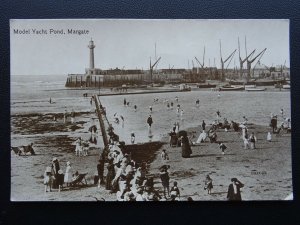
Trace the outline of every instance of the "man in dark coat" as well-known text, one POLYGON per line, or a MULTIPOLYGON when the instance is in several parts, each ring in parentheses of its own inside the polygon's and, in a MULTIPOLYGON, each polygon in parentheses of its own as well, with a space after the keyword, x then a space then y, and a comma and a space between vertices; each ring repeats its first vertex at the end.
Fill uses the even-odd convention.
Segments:
POLYGON ((151 115, 150 114, 147 120, 147 122, 148 124, 150 128, 153 122, 151 115))
POLYGON ((206 124, 204 120, 203 119, 202 125, 202 129, 205 130, 206 124))
POLYGON ((219 145, 220 150, 221 149, 223 156, 225 153, 226 148, 227 150, 227 146, 225 146, 225 144, 220 142, 219 145))
POLYGON ((241 196, 240 187, 241 189, 244 185, 244 184, 240 182, 237 178, 232 178, 231 181, 232 182, 229 186, 228 188, 227 199, 230 201, 240 201, 242 200, 241 196))
POLYGON ((100 185, 104 184, 104 180, 103 176, 104 170, 104 161, 105 160, 101 159, 97 162, 99 162, 97 165, 98 176, 99 180, 98 183, 98 187, 100 187, 100 185))
POLYGON ((277 116, 274 116, 271 120, 271 128, 272 126, 273 134, 277 129, 277 116))

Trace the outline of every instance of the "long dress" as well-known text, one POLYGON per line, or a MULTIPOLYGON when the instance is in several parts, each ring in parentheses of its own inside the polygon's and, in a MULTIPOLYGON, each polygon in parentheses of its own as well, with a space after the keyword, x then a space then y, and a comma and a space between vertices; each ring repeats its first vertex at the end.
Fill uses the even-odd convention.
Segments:
POLYGON ((58 188, 58 181, 57 183, 58 177, 58 172, 60 169, 59 163, 60 162, 56 161, 52 163, 52 171, 55 179, 54 180, 52 184, 53 189, 54 188, 58 188))
POLYGON ((81 146, 82 142, 81 144, 81 139, 77 139, 76 142, 75 154, 77 155, 78 153, 79 157, 82 152, 82 144, 81 146))
POLYGON ((182 151, 182 157, 185 158, 189 158, 192 153, 191 147, 190 146, 188 137, 183 137, 182 140, 182 147, 181 145, 182 151))
POLYGON ((66 168, 66 170, 64 178, 64 182, 66 183, 70 183, 72 180, 72 173, 71 168, 72 170, 71 166, 68 165, 66 168))
POLYGON ((196 142, 198 144, 204 142, 207 137, 207 135, 204 130, 203 131, 199 136, 196 142))
POLYGON ((241 184, 237 184, 236 187, 236 192, 235 192, 233 184, 230 184, 228 188, 227 199, 230 201, 241 201, 242 199, 240 189, 241 188, 245 185, 241 184))
POLYGON ((106 178, 106 189, 108 190, 112 190, 112 180, 114 179, 115 175, 115 171, 114 166, 113 164, 109 164, 107 167, 108 172, 106 178))

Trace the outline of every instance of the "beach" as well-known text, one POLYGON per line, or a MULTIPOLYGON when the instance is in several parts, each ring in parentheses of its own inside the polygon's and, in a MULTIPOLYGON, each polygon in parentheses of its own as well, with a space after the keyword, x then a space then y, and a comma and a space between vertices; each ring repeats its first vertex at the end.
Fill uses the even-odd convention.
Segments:
MULTIPOLYGON (((278 200, 283 199, 292 192, 291 145, 291 134, 272 135, 272 142, 267 141, 267 132, 270 131, 269 122, 271 113, 280 114, 280 109, 284 108, 285 116, 290 118, 290 93, 286 91, 279 91, 275 89, 270 89, 262 93, 236 92, 221 92, 221 96, 207 89, 188 92, 105 96, 100 97, 101 102, 106 109, 108 119, 112 124, 116 132, 126 144, 130 144, 130 133, 134 131, 136 138, 136 143, 143 143, 149 141, 146 121, 150 113, 149 106, 153 108, 152 116, 154 121, 152 129, 153 135, 151 141, 159 141, 163 145, 156 150, 141 154, 146 160, 150 159, 149 173, 154 176, 155 188, 162 191, 159 175, 159 167, 164 163, 170 165, 170 182, 177 181, 181 192, 182 201, 190 196, 195 200, 226 200, 227 189, 232 177, 236 177, 245 185, 242 191, 243 200, 278 200), (188 130, 190 135, 195 142, 201 130, 201 123, 204 119, 208 126, 215 120, 217 109, 223 118, 240 122, 245 115, 252 125, 248 126, 249 132, 255 132, 257 139, 257 149, 243 149, 243 141, 240 134, 232 130, 217 129, 218 139, 226 144, 225 156, 221 154, 218 144, 206 142, 192 148, 193 153, 189 159, 181 158, 181 147, 169 147, 169 132, 175 122, 180 123, 180 130, 188 130), (213 180, 214 187, 210 196, 204 189, 204 180, 208 173, 213 180), (161 162, 160 153, 162 149, 166 149, 170 159, 166 162, 161 162), (114 124, 114 115, 124 117, 124 123, 114 124), (179 103, 184 112, 182 117, 176 113, 176 107, 179 103), (174 109, 167 108, 167 102, 174 102, 174 109), (124 97, 129 102, 129 106, 123 106, 124 97), (196 99, 200 99, 200 106, 196 108, 195 103, 196 99), (137 111, 132 107, 137 104, 137 111), (158 98, 157 103, 152 100, 158 98), (179 100, 175 100, 176 95, 179 100)), ((99 90, 73 90, 64 88, 64 78, 55 82, 44 80, 28 85, 24 82, 12 82, 11 117, 11 146, 19 146, 31 143, 37 155, 17 156, 12 151, 11 160, 11 200, 16 201, 92 201, 103 198, 107 201, 116 201, 116 194, 110 194, 103 187, 99 188, 93 184, 93 178, 97 170, 96 165, 103 147, 99 124, 95 110, 95 105, 90 103, 90 95, 99 93, 99 90), (72 188, 67 187, 59 193, 56 191, 44 193, 43 176, 46 166, 50 166, 53 157, 57 157, 62 170, 65 171, 67 161, 71 161, 73 172, 87 173, 87 186, 72 188), (97 137, 98 143, 90 145, 89 156, 75 157, 75 141, 79 136, 86 140, 91 136, 88 128, 95 124, 98 129, 97 137), (75 123, 71 123, 69 119, 65 124, 63 118, 65 111, 69 112, 75 111, 75 123), (83 97, 83 93, 88 93, 88 97, 83 97), (39 87, 34 89, 32 85, 39 87), (52 103, 48 103, 51 97, 52 103)), ((100 91, 109 92, 109 89, 100 91)))

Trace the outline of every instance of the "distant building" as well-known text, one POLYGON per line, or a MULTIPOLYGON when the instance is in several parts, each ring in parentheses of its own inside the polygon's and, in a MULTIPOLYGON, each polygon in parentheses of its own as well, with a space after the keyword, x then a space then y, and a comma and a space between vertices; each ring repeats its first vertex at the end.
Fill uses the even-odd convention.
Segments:
POLYGON ((85 69, 85 74, 68 74, 66 83, 66 87, 89 87, 112 86, 120 86, 124 84, 140 84, 150 82, 170 82, 179 81, 183 79, 182 73, 186 70, 184 69, 167 69, 157 70, 153 71, 151 78, 150 74, 150 70, 130 69, 126 70, 117 68, 113 69, 104 70, 94 67, 94 51, 95 45, 92 39, 89 43, 88 47, 90 50, 90 67, 85 69))

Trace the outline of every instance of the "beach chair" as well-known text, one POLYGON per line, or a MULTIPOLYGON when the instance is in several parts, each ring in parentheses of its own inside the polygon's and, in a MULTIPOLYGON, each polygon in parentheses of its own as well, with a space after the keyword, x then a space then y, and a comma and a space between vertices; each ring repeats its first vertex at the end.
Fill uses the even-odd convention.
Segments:
POLYGON ((82 174, 79 174, 76 178, 76 179, 71 182, 70 183, 71 186, 75 186, 79 184, 84 185, 88 186, 87 185, 87 182, 85 178, 85 176, 88 174, 86 173, 82 174))

